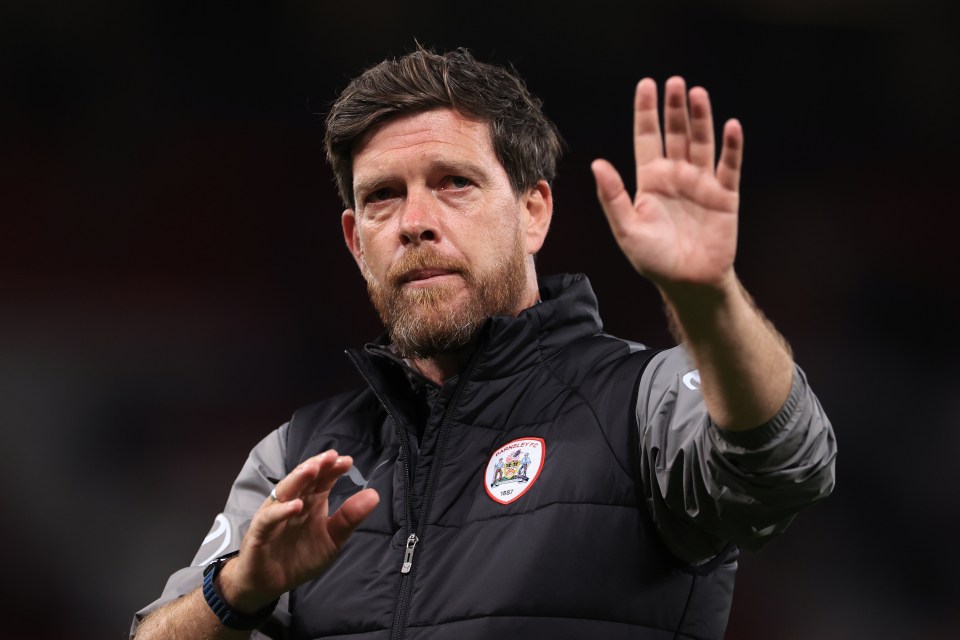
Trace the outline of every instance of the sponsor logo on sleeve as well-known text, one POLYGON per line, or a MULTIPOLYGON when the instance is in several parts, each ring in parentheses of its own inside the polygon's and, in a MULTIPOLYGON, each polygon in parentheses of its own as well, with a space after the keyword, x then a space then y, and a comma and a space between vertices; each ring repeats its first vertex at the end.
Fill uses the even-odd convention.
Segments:
POLYGON ((495 501, 501 504, 508 504, 516 500, 530 489, 536 481, 545 462, 545 441, 540 438, 521 438, 512 441, 498 448, 491 456, 486 465, 484 475, 484 487, 488 495, 495 501))
POLYGON ((215 549, 202 561, 197 563, 196 566, 205 566, 221 555, 230 544, 232 537, 230 524, 226 517, 221 513, 216 516, 213 527, 202 543, 201 550, 212 548, 215 549), (218 543, 216 547, 211 546, 215 543, 218 543))
POLYGON ((692 390, 698 390, 701 384, 700 373, 696 369, 685 374, 682 378, 683 385, 692 390))

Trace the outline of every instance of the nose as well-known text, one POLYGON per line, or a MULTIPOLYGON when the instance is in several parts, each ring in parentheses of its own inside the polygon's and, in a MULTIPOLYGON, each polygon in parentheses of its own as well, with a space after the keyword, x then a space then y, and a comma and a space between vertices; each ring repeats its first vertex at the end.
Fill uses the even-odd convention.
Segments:
POLYGON ((422 243, 435 242, 440 239, 439 216, 439 203, 428 193, 410 190, 405 199, 399 220, 400 241, 403 246, 412 245, 416 246, 422 243))

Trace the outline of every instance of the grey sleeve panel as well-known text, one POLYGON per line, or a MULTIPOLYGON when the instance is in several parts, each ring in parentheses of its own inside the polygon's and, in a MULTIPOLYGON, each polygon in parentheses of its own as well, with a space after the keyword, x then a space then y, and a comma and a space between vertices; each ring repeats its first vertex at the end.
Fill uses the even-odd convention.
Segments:
MULTIPOLYGON (((248 529, 253 516, 278 481, 286 476, 285 461, 287 435, 289 422, 271 433, 254 447, 233 484, 223 511, 215 517, 212 528, 203 541, 190 566, 180 569, 170 576, 160 597, 155 601, 135 614, 130 633, 132 639, 141 620, 157 608, 194 590, 201 585, 203 568, 212 560, 238 549, 242 538, 248 529)), ((288 596, 284 594, 273 615, 262 631, 253 631, 252 640, 280 640, 283 636, 282 630, 289 626, 288 596)))
POLYGON ((646 503, 667 547, 682 560, 697 565, 717 555, 731 542, 748 549, 757 549, 784 531, 801 508, 830 494, 834 485, 836 445, 833 429, 800 368, 796 366, 787 402, 769 422, 744 432, 724 431, 709 418, 699 388, 699 375, 686 351, 680 346, 656 355, 642 374, 637 396, 637 415, 641 450, 640 469, 646 503))

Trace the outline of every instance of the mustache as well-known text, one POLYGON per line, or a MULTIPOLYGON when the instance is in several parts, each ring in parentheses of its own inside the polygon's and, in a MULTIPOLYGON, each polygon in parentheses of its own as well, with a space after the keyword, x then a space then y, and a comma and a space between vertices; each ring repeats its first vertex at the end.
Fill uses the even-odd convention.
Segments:
POLYGON ((416 271, 427 269, 437 269, 454 273, 459 273, 469 280, 470 271, 466 263, 456 258, 444 255, 432 249, 418 249, 405 252, 397 262, 391 266, 387 273, 387 280, 395 286, 399 286, 409 279, 410 274, 416 271))

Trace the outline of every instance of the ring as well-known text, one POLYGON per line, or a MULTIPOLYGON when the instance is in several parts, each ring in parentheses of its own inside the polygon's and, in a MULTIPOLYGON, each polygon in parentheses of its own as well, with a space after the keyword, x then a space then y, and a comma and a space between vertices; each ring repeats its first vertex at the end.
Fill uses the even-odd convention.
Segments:
POLYGON ((274 487, 271 491, 269 495, 270 498, 273 503, 279 503, 282 501, 277 497, 276 492, 276 487, 274 487))

